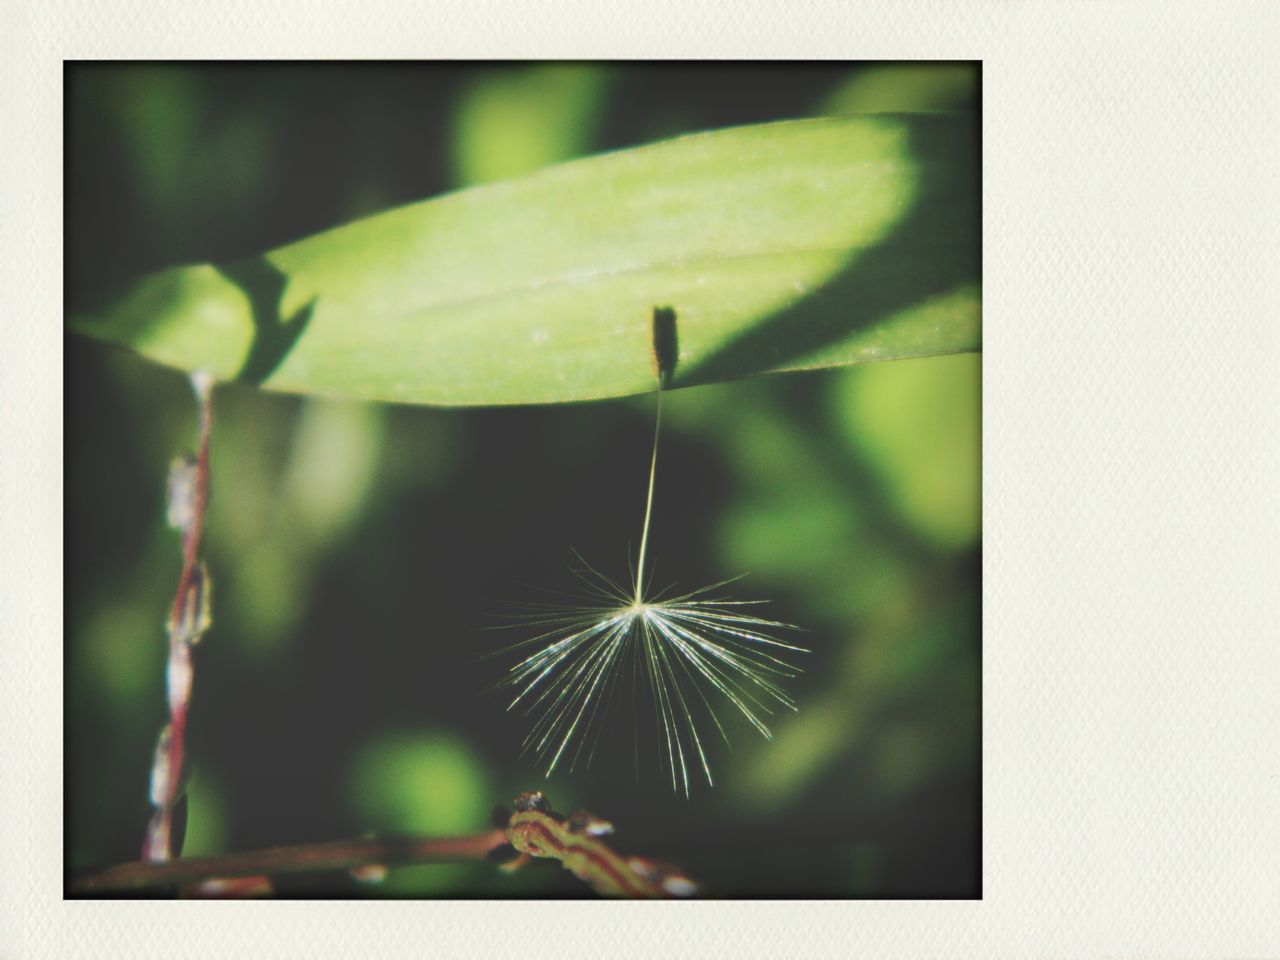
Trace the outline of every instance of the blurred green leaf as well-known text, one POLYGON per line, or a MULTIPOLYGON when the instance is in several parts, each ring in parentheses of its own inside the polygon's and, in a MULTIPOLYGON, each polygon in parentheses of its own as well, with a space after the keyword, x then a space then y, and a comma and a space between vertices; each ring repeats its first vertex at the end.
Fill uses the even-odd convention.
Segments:
POLYGON ((862 449, 883 480, 887 496, 918 533, 942 548, 959 549, 973 544, 979 535, 981 487, 980 436, 981 412, 980 357, 938 357, 917 363, 891 364, 851 371, 837 387, 843 396, 844 423, 853 442, 862 449))
POLYGON ((200 74, 181 64, 148 63, 128 65, 118 73, 105 76, 102 108, 115 118, 132 161, 135 195, 151 227, 164 241, 190 251, 198 234, 209 231, 213 223, 237 216, 261 203, 272 172, 262 158, 272 156, 277 134, 269 108, 239 111, 228 117, 218 117, 212 109, 209 87, 200 74))
POLYGON ((949 62, 907 62, 883 64, 860 71, 831 94, 824 103, 822 112, 830 114, 903 112, 951 109, 976 102, 978 94, 979 64, 972 61, 949 62))
POLYGON ((188 815, 182 851, 183 856, 200 856, 220 854, 226 852, 229 829, 227 803, 224 790, 213 774, 206 769, 199 769, 188 787, 188 815))
POLYGON ((426 732, 386 736, 368 746, 358 758, 351 779, 353 802, 362 819, 376 830, 436 836, 470 832, 484 827, 493 796, 477 757, 461 740, 445 733, 426 732))
MULTIPOLYGON (((446 733, 423 732, 382 737, 365 748, 357 759, 351 779, 351 797, 360 818, 378 833, 432 836, 463 834, 484 829, 494 797, 478 758, 461 740, 446 733)), ((467 879, 474 871, 467 865, 434 864, 394 869, 375 889, 381 893, 393 895, 429 895, 445 892, 467 879)))
POLYGON ((293 392, 442 405, 518 404, 592 399, 651 391, 649 318, 654 305, 670 306, 678 313, 679 360, 676 387, 771 372, 975 350, 980 342, 975 132, 972 121, 940 116, 884 116, 783 122, 711 132, 553 167, 523 179, 471 189, 369 217, 243 262, 170 269, 146 278, 99 315, 72 318, 71 329, 130 348, 160 363, 293 392))
POLYGON ((204 105, 198 80, 188 71, 150 64, 130 66, 114 76, 117 96, 105 101, 115 111, 133 160, 138 196, 155 211, 171 214, 181 205, 190 176, 190 164, 197 155, 196 149, 204 105))
POLYGON ((593 64, 541 64, 502 71, 484 71, 464 92, 455 108, 454 164, 457 182, 468 186, 522 175, 586 152, 604 102, 608 72, 593 64))

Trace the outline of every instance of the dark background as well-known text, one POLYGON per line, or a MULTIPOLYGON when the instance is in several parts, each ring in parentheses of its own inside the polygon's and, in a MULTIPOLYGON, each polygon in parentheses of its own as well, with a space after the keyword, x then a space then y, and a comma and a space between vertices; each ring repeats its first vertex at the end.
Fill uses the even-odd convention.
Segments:
MULTIPOLYGON (((717 786, 675 796, 650 744, 636 753, 627 711, 614 709, 591 768, 544 777, 519 750, 527 722, 488 689, 513 659, 484 658, 521 635, 492 629, 516 602, 575 588, 572 549, 613 577, 624 578, 640 532, 652 425, 652 398, 554 407, 449 411, 300 399, 233 385, 217 390, 206 555, 214 585, 214 626, 199 650, 189 741, 192 763, 188 855, 386 832, 450 834, 486 828, 490 809, 522 790, 543 788, 558 811, 584 806, 618 825, 617 848, 677 862, 717 896, 971 897, 980 895, 980 358, 968 354, 673 391, 667 398, 651 550, 657 581, 690 589, 748 572, 733 595, 771 601, 760 613, 804 627, 804 674, 788 685, 801 710, 775 719, 772 743, 741 725, 711 751, 717 786)), ((976 64, 688 65, 180 65, 72 64, 66 69, 67 304, 89 304, 141 273, 180 263, 237 259, 377 210, 567 159, 709 128, 809 115, 906 109, 977 111, 976 64)), ((155 736, 164 721, 164 621, 181 564, 177 535, 163 524, 168 460, 195 442, 195 408, 184 376, 91 342, 67 337, 66 864, 72 871, 137 858, 147 814, 147 782, 155 736)), ((331 876, 285 884, 284 893, 480 896, 583 896, 584 887, 553 864, 536 864, 511 877, 477 863, 402 869, 374 888, 331 876)))

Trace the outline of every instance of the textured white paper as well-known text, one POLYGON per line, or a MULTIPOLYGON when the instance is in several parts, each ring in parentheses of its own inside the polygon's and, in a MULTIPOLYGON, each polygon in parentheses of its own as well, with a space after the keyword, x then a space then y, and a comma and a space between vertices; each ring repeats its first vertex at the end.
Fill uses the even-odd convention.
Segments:
POLYGON ((3 589, 0 625, 0 957, 442 956, 447 957, 1280 957, 1280 134, 1280 3, 890 1, 862 4, 503 2, 45 2, 6 3, 0 43, 0 417, 5 429, 0 475, 3 589), (984 899, 980 902, 708 902, 673 905, 544 902, 282 902, 223 904, 62 900, 62 536, 61 473, 62 58, 137 57, 510 57, 981 58, 984 63, 984 899))

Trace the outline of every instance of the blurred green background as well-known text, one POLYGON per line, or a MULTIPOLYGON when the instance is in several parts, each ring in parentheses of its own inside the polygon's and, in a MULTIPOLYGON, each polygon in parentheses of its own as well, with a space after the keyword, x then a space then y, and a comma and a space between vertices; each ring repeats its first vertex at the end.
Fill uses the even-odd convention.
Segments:
MULTIPOLYGON (((971 897, 980 895, 980 357, 962 354, 675 391, 667 398, 652 542, 657 581, 691 588, 746 572, 734 595, 771 601, 763 614, 805 627, 805 673, 789 685, 801 711, 776 718, 772 743, 740 727, 711 753, 717 787, 677 797, 650 751, 635 761, 629 717, 615 709, 592 768, 546 779, 519 750, 527 722, 486 689, 512 660, 483 658, 516 638, 493 628, 513 601, 541 599, 540 590, 574 590, 572 549, 602 571, 624 578, 639 535, 651 435, 652 399, 547 407, 439 411, 280 396, 233 384, 216 393, 212 489, 205 552, 214 583, 214 626, 199 650, 189 745, 193 762, 186 854, 202 854, 383 832, 449 834, 486 828, 492 808, 525 789, 543 788, 557 811, 585 807, 617 824, 617 848, 676 862, 718 896, 971 897)), ((977 64, 67 65, 67 301, 74 309, 144 272, 180 263, 240 258, 380 209, 580 156, 708 128, 832 113, 943 109, 979 114, 977 64)), ((164 720, 164 623, 181 563, 177 535, 163 525, 167 463, 195 440, 195 408, 184 376, 72 336, 66 342, 66 858, 71 871, 137 858, 147 814, 147 782, 155 737, 164 720)), ((505 876, 487 863, 398 869, 376 887, 329 875, 283 882, 285 895, 586 896, 585 888, 553 863, 505 876)))

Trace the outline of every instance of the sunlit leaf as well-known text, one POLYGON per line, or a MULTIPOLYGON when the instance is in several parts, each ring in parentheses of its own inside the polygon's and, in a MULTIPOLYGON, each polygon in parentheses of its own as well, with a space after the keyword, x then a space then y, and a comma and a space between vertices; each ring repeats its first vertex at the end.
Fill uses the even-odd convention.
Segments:
POLYGON ((474 188, 378 214, 239 263, 175 268, 145 278, 101 313, 72 318, 70 328, 172 366, 286 391, 440 405, 520 404, 592 399, 651 391, 650 318, 655 306, 670 307, 677 317, 676 387, 771 372, 976 350, 980 344, 979 244, 976 133, 971 119, 945 116, 883 115, 783 122, 711 132, 556 166, 521 179, 474 188))

